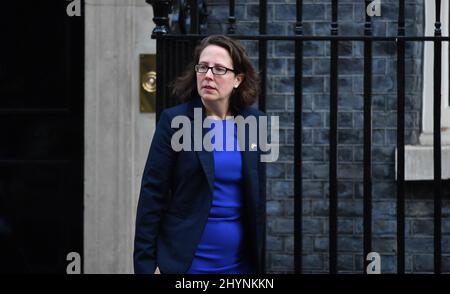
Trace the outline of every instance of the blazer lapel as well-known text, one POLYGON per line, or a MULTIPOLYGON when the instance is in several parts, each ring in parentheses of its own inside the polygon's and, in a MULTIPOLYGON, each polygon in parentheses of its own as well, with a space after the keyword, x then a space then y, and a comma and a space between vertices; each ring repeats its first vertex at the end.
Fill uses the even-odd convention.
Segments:
MULTIPOLYGON (((245 189, 244 197, 249 206, 250 212, 253 216, 257 209, 257 199, 258 195, 256 195, 255 191, 258 191, 258 163, 259 155, 257 142, 249 142, 249 135, 248 130, 243 133, 245 134, 239 133, 237 138, 245 138, 245 143, 244 150, 241 151, 242 157, 242 164, 245 189)), ((250 114, 245 110, 238 114, 245 118, 250 114)))
MULTIPOLYGON (((195 151, 200 162, 208 182, 209 187, 212 193, 214 189, 214 181, 215 177, 214 172, 214 161, 213 152, 206 151, 202 146, 202 151, 195 151)), ((189 116, 191 120, 191 138, 193 143, 194 141, 194 108, 200 108, 202 111, 201 124, 202 140, 207 130, 203 129, 203 122, 206 117, 206 111, 204 106, 201 101, 200 97, 195 97, 191 102, 191 106, 189 110, 189 116)))
POLYGON ((204 150, 200 151, 196 151, 197 155, 202 166, 208 182, 211 192, 214 190, 214 181, 215 177, 214 172, 214 161, 213 152, 209 152, 204 150))

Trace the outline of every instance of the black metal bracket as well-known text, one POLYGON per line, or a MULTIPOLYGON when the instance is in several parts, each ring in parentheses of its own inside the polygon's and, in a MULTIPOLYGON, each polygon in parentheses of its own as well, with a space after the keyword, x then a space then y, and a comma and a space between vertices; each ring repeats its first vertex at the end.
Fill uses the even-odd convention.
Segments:
POLYGON ((153 20, 156 25, 151 35, 164 35, 170 33, 169 22, 169 15, 172 11, 172 0, 145 0, 148 4, 152 5, 153 9, 154 16, 153 20))

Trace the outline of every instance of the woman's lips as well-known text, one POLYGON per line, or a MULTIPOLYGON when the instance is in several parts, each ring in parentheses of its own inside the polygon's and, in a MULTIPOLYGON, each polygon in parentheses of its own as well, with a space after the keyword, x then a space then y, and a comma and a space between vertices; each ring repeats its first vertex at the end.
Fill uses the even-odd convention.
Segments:
POLYGON ((202 88, 206 91, 211 92, 216 90, 216 88, 209 86, 205 86, 202 88))

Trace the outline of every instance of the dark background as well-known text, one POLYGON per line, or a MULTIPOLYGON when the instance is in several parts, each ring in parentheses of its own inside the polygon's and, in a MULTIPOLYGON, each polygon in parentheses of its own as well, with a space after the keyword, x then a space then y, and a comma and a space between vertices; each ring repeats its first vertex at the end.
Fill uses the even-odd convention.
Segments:
POLYGON ((73 250, 83 256, 83 201, 84 95, 84 9, 81 16, 68 17, 66 8, 70 1, 62 0, 48 0, 42 1, 23 0, 19 1, 3 1, 0 5, 0 32, 2 43, 0 47, 0 204, 0 273, 66 273, 66 255, 73 250))

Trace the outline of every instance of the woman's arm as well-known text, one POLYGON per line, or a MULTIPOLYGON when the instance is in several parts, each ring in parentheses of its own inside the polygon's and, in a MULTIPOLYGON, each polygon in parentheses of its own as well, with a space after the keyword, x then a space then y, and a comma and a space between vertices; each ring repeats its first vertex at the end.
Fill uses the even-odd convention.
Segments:
POLYGON ((134 269, 135 273, 144 274, 153 274, 156 267, 156 243, 159 225, 168 200, 169 187, 177 153, 171 148, 171 138, 174 131, 171 127, 171 121, 169 116, 166 111, 163 111, 156 128, 143 174, 139 199, 137 210, 134 249, 134 269))

